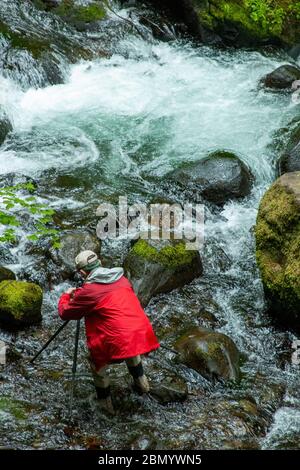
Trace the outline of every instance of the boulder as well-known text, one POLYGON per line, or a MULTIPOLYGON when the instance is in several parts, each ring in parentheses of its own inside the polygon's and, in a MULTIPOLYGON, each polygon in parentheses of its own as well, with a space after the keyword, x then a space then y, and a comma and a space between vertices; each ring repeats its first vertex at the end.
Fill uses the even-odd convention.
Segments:
POLYGON ((285 173, 278 179, 265 194, 260 204, 255 232, 256 236, 256 256, 269 306, 269 314, 280 323, 300 331, 300 208, 300 172, 285 173))
POLYGON ((38 323, 42 320, 41 309, 43 297, 43 293, 41 288, 35 284, 11 280, 5 280, 0 283, 0 322, 5 326, 11 328, 17 328, 38 323))
POLYGON ((201 160, 185 164, 180 168, 164 176, 175 182, 197 198, 197 195, 201 195, 207 200, 216 204, 221 205, 232 199, 244 197, 250 193, 252 184, 252 176, 248 168, 237 156, 230 152, 224 151, 218 151, 201 160))
POLYGON ((60 240, 61 245, 59 249, 50 249, 50 255, 55 264, 61 267, 61 273, 64 279, 68 279, 74 275, 75 270, 75 266, 74 264, 75 258, 80 251, 87 250, 91 250, 100 255, 101 244, 99 239, 94 235, 84 230, 80 230, 76 231, 67 231, 61 235, 60 240))
POLYGON ((300 68, 293 65, 287 64, 288 65, 283 65, 277 68, 272 72, 268 74, 262 79, 262 83, 265 87, 279 90, 288 89, 292 90, 292 86, 295 81, 300 79, 300 68))
POLYGON ((175 344, 175 349, 179 352, 180 361, 198 372, 205 377, 210 379, 215 378, 225 380, 239 380, 240 376, 239 361, 239 352, 235 344, 227 335, 209 329, 197 327, 190 330, 178 339, 175 344))
POLYGON ((16 278, 15 274, 10 270, 4 267, 0 266, 0 282, 1 282, 5 280, 15 280, 16 278))
POLYGON ((147 305, 151 298, 157 294, 169 292, 174 289, 186 284, 202 274, 202 262, 198 251, 186 250, 184 242, 174 242, 167 240, 157 241, 140 240, 136 242, 126 258, 124 264, 124 268, 127 276, 132 283, 134 289, 142 304, 147 305))

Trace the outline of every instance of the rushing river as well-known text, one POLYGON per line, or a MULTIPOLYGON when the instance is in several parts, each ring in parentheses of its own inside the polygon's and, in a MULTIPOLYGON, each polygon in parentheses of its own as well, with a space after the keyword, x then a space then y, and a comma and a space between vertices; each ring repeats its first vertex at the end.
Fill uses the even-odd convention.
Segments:
MULTIPOLYGON (((150 201, 159 193, 161 197, 169 197, 159 182, 164 175, 184 161, 191 161, 204 157, 213 150, 227 149, 236 153, 250 168, 256 179, 251 195, 242 201, 226 203, 220 214, 210 214, 206 223, 206 246, 202 254, 205 270, 204 276, 182 289, 153 300, 147 310, 155 327, 164 328, 174 317, 183 324, 192 320, 196 304, 215 316, 217 330, 226 333, 234 340, 245 357, 241 385, 232 387, 209 383, 198 374, 174 363, 172 354, 160 351, 146 361, 150 376, 170 369, 189 383, 189 396, 185 403, 160 406, 150 398, 142 399, 130 396, 122 383, 125 373, 124 366, 117 366, 113 372, 117 384, 115 392, 119 415, 109 420, 98 413, 89 397, 93 389, 85 363, 84 336, 81 341, 79 375, 73 408, 73 429, 68 423, 69 371, 72 360, 73 338, 70 327, 33 367, 25 362, 43 343, 60 323, 56 314, 56 300, 67 284, 55 286, 45 294, 43 325, 17 334, 1 332, 1 338, 16 345, 16 351, 26 358, 9 365, 2 375, 3 396, 10 395, 26 404, 27 420, 14 420, 3 412, 1 423, 6 431, 1 444, 6 447, 31 448, 82 448, 92 445, 123 448, 136 445, 163 448, 203 447, 207 448, 234 447, 234 441, 244 441, 246 447, 275 448, 297 447, 300 437, 300 398, 299 367, 291 363, 293 334, 275 329, 266 315, 263 291, 256 266, 253 231, 259 202, 265 190, 276 177, 276 162, 279 156, 279 132, 300 112, 287 95, 266 93, 257 85, 261 77, 287 60, 283 52, 221 50, 178 42, 168 43, 148 41, 130 35, 117 44, 115 54, 108 58, 80 62, 70 67, 65 84, 23 90, 13 79, 0 77, 0 100, 13 124, 14 130, 0 150, 0 172, 4 175, 12 172, 30 176, 39 183, 39 196, 60 212, 66 226, 92 220, 99 201, 117 202, 119 195, 127 195, 130 201, 150 201), (224 400, 233 403, 249 397, 261 406, 265 414, 260 422, 249 424, 249 435, 240 430, 224 404, 224 400), (229 436, 225 443, 220 441, 219 432, 229 436), (266 431, 259 432, 259 425, 266 431)), ((8 266, 18 272, 35 257, 26 253, 26 244, 14 250, 15 262, 8 266)))

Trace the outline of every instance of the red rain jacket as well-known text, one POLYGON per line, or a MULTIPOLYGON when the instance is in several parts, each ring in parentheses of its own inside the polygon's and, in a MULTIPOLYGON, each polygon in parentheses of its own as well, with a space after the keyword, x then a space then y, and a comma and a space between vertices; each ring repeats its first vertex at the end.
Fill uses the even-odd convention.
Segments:
POLYGON ((91 358, 97 371, 104 366, 112 362, 147 353, 158 348, 160 345, 154 333, 150 322, 133 290, 132 286, 126 277, 122 276, 119 280, 109 284, 87 283, 76 290, 72 298, 69 294, 64 293, 60 298, 58 308, 60 317, 64 320, 76 320, 85 317, 87 343, 91 358))

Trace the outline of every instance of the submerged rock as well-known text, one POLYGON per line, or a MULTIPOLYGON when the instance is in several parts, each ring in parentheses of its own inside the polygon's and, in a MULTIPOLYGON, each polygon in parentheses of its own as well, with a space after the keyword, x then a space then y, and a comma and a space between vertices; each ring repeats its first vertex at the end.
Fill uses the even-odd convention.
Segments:
POLYGON ((41 309, 43 297, 43 293, 41 288, 35 284, 11 280, 7 280, 0 283, 0 322, 7 327, 20 327, 35 324, 41 321, 42 318, 41 313, 41 309))
POLYGON ((151 297, 161 293, 165 293, 191 282, 194 278, 199 277, 202 273, 202 265, 199 252, 197 251, 186 250, 184 242, 158 241, 151 241, 139 240, 134 245, 125 260, 124 265, 125 271, 127 276, 132 283, 134 289, 139 299, 144 306, 150 301, 151 297))
POLYGON ((9 269, 8 269, 4 267, 0 266, 0 282, 1 282, 5 280, 15 280, 16 278, 15 274, 9 269))
POLYGON ((199 161, 192 162, 184 165, 180 168, 170 173, 165 177, 174 181, 192 194, 201 195, 207 200, 220 205, 231 199, 244 197, 250 193, 252 184, 252 176, 248 168, 237 156, 230 152, 224 151, 218 151, 199 161))
POLYGON ((257 259, 266 295, 269 302, 269 311, 272 317, 281 323, 299 330, 300 308, 300 172, 286 173, 278 179, 265 194, 260 205, 257 220, 256 231, 257 259))
POLYGON ((262 80, 262 84, 268 88, 278 89, 276 90, 288 89, 292 90, 292 86, 295 81, 300 79, 300 68, 294 65, 286 64, 288 65, 283 65, 279 67, 272 72, 266 75, 262 80))
POLYGON ((197 371, 204 376, 208 378, 215 378, 227 380, 239 380, 240 375, 239 362, 239 352, 235 344, 227 335, 204 328, 193 328, 177 340, 175 344, 175 348, 180 354, 180 360, 189 367, 197 371))

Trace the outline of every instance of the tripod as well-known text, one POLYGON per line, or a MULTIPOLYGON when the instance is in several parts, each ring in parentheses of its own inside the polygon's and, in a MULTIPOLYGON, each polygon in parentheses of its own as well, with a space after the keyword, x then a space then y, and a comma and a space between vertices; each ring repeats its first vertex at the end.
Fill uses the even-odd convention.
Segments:
MULTIPOLYGON (((78 349, 80 330, 80 320, 77 320, 75 338, 75 344, 73 357, 72 372, 72 384, 70 398, 70 416, 72 413, 72 409, 74 393, 76 376, 77 364, 78 353, 78 349)), ((52 336, 45 344, 35 355, 30 361, 30 363, 33 363, 39 356, 49 345, 59 334, 68 324, 71 321, 69 320, 62 324, 52 336)))

